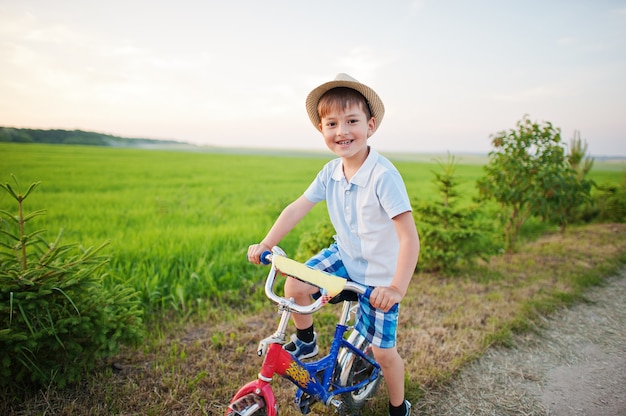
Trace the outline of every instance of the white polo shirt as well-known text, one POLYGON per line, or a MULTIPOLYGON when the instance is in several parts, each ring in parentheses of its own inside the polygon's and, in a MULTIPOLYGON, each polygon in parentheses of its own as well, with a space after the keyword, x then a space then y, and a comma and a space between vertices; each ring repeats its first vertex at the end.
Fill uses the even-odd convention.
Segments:
POLYGON ((399 249, 399 242, 392 218, 402 213, 413 210, 401 175, 392 163, 370 147, 370 153, 361 167, 348 183, 345 177, 341 159, 334 159, 326 164, 305 192, 303 196, 315 203, 326 200, 330 218, 337 234, 336 239, 341 258, 351 279, 357 282, 370 286, 389 286, 395 273, 399 249))

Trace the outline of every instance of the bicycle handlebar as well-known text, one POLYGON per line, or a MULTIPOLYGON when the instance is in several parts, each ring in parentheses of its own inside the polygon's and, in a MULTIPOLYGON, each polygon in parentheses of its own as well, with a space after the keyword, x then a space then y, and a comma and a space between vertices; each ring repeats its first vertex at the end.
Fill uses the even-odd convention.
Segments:
POLYGON ((272 258, 272 252, 268 250, 266 251, 265 251, 261 254, 260 259, 261 264, 266 265, 267 265, 271 264, 272 258))
MULTIPOLYGON (((317 311, 328 302, 328 298, 323 295, 310 305, 298 305, 291 299, 287 299, 278 295, 274 292, 273 288, 278 270, 273 260, 275 256, 287 257, 284 251, 276 245, 271 252, 267 251, 263 252, 260 258, 261 263, 267 265, 272 264, 266 280, 265 289, 265 293, 268 298, 278 304, 282 307, 294 312, 301 314, 311 314, 317 311)), ((367 296, 368 298, 373 288, 351 281, 346 281, 345 285, 343 289, 367 296)), ((291 276, 297 279, 298 276, 291 276)))

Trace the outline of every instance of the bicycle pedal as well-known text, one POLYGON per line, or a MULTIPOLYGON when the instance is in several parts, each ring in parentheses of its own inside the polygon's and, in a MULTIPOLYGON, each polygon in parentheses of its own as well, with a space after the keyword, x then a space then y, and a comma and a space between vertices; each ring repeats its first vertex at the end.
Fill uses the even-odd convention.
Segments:
POLYGON ((300 398, 295 400, 295 403, 301 413, 305 415, 310 413, 311 411, 311 406, 317 401, 312 399, 313 398, 309 395, 302 395, 300 398))

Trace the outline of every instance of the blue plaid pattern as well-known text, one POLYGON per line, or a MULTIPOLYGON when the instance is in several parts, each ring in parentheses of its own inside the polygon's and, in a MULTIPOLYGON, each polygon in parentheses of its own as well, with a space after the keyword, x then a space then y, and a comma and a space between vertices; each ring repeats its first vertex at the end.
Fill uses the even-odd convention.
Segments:
POLYGON ((384 312, 371 306, 368 299, 359 295, 359 310, 356 317, 355 329, 369 341, 373 345, 383 348, 393 348, 396 344, 397 322, 398 322, 399 308, 398 304, 394 305, 388 312, 384 312))
POLYGON ((327 248, 322 249, 320 252, 308 260, 305 264, 310 267, 319 270, 347 279, 349 279, 348 273, 340 257, 337 245, 338 244, 334 243, 327 248))
MULTIPOLYGON (((393 348, 396 344, 397 325, 399 312, 399 304, 395 305, 386 313, 371 306, 368 299, 363 296, 359 295, 359 309, 356 315, 356 320, 355 329, 369 341, 373 345, 383 348, 393 348)), ((343 278, 350 279, 346 269, 340 257, 336 242, 330 246, 322 250, 305 263, 309 267, 342 277, 343 278)))

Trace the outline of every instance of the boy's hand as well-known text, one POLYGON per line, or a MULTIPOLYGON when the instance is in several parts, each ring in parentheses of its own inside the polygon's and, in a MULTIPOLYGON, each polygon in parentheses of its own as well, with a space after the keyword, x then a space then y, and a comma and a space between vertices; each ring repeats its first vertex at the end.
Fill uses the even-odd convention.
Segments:
POLYGON ((393 287, 376 287, 372 292, 370 296, 370 303, 374 308, 380 309, 384 312, 386 312, 402 300, 403 296, 398 289, 392 286, 393 287))
POLYGON ((247 256, 249 262, 256 264, 261 264, 260 259, 261 254, 266 251, 270 251, 272 249, 263 244, 254 244, 249 246, 247 256))

